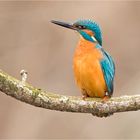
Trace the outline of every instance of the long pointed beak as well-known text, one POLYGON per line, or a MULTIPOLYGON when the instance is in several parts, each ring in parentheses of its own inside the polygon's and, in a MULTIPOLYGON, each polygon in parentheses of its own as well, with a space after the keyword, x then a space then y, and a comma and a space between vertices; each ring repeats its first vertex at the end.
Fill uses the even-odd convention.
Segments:
POLYGON ((51 22, 57 25, 67 28, 75 30, 78 30, 72 25, 74 24, 71 24, 63 22, 52 20, 51 22))

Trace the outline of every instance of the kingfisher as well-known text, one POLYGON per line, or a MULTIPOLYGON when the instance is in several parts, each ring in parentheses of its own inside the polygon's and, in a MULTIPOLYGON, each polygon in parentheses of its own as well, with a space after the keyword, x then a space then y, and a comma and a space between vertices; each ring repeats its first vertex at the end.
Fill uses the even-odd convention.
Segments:
POLYGON ((112 96, 113 92, 113 87, 115 71, 115 65, 113 60, 111 56, 108 52, 106 52, 102 46, 102 33, 100 27, 95 21, 91 20, 78 20, 73 23, 62 22, 60 21, 52 20, 51 22, 57 25, 59 25, 66 28, 74 30, 79 33, 80 37, 79 42, 75 50, 74 56, 73 59, 73 66, 75 79, 77 84, 81 91, 83 99, 87 97, 96 97, 104 99, 108 99, 112 96))

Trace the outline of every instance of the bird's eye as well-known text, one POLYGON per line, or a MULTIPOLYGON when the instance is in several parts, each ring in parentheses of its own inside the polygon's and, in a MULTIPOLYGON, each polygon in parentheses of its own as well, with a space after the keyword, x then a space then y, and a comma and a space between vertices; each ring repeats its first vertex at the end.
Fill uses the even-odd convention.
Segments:
POLYGON ((79 25, 79 29, 85 29, 86 27, 82 25, 79 25))
POLYGON ((82 25, 77 25, 75 26, 79 29, 86 29, 86 27, 82 25))

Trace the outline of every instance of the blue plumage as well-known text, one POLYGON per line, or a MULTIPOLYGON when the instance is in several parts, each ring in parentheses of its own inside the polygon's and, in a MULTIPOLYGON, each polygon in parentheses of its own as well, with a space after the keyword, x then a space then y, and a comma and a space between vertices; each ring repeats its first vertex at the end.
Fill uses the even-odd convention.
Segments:
MULTIPOLYGON (((85 28, 90 30, 94 32, 95 33, 95 37, 99 44, 102 46, 102 35, 99 25, 95 22, 91 20, 79 20, 74 23, 75 25, 78 24, 78 25, 85 26, 85 28)), ((94 42, 93 38, 92 41, 93 42, 94 42)), ((84 36, 82 37, 85 37, 85 33, 84 36)))
POLYGON ((77 31, 87 40, 93 42, 95 42, 95 40, 93 40, 93 38, 85 32, 82 30, 77 31))
POLYGON ((108 94, 111 96, 113 92, 113 83, 115 72, 115 66, 112 58, 108 53, 103 50, 103 48, 101 48, 101 50, 103 54, 104 57, 100 62, 102 69, 102 70, 104 74, 104 76, 108 90, 108 94))

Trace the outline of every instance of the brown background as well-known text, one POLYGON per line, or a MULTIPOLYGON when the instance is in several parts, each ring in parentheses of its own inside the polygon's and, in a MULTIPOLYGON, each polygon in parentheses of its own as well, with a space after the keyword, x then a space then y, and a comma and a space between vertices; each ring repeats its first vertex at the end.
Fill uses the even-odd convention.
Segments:
MULTIPOLYGON (((103 36, 103 47, 110 52, 114 59, 116 64, 116 68, 115 89, 114 96, 117 96, 129 94, 140 94, 140 76, 140 2, 104 2, 72 1, 66 2, 62 1, 34 2, 22 2, 24 1, 14 2, 10 1, 4 2, 0 1, 0 68, 16 78, 20 79, 19 73, 21 69, 25 69, 29 72, 28 82, 37 87, 51 91, 56 93, 79 96, 80 93, 75 84, 73 76, 72 65, 72 59, 74 50, 78 40, 79 36, 72 31, 61 28, 50 23, 51 19, 66 21, 70 22, 81 18, 88 19, 92 19, 98 22, 102 28, 103 36)), ((51 138, 88 139, 86 138, 117 139, 121 138, 140 139, 140 111, 116 114, 108 118, 98 118, 88 114, 83 114, 65 113, 36 108, 30 105, 18 101, 4 94, 0 94, 0 138, 51 138)))

